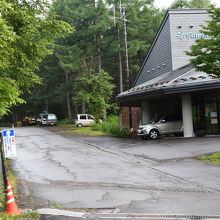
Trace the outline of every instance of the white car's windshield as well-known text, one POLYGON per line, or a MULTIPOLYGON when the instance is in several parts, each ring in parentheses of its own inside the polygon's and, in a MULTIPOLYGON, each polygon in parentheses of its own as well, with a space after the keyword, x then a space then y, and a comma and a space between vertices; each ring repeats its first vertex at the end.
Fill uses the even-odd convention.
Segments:
POLYGON ((157 123, 161 120, 161 117, 157 118, 155 118, 151 119, 150 123, 152 124, 157 123))
POLYGON ((56 115, 48 115, 48 119, 56 119, 56 115))

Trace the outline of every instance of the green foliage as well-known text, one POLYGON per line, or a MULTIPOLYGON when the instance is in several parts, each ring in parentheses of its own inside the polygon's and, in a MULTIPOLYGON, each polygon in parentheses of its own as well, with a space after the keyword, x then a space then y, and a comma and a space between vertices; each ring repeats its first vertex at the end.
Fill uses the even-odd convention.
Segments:
POLYGON ((106 111, 109 107, 109 102, 112 94, 112 90, 114 86, 110 81, 112 78, 109 76, 110 75, 102 70, 102 71, 95 73, 94 73, 88 70, 88 72, 83 73, 81 76, 77 77, 74 83, 74 93, 73 102, 77 104, 81 104, 83 103, 86 105, 88 113, 94 115, 96 119, 105 119, 105 115, 104 115, 106 111))
POLYGON ((176 0, 171 4, 170 8, 174 9, 178 9, 179 7, 179 9, 190 8, 210 8, 211 4, 210 0, 176 0))
MULTIPOLYGON (((154 8, 152 0, 125 0, 121 2, 125 5, 127 24, 127 29, 129 58, 130 80, 130 85, 132 84, 144 60, 147 51, 150 46, 153 39, 157 31, 163 17, 164 13, 159 10, 154 8)), ((120 50, 122 57, 122 66, 124 72, 125 51, 124 46, 124 42, 123 21, 120 19, 116 19, 116 26, 111 25, 110 30, 106 34, 106 39, 109 43, 106 47, 104 56, 114 58, 112 62, 108 59, 103 62, 105 69, 114 77, 115 81, 114 81, 117 86, 118 92, 119 82, 119 66, 118 53, 120 50), (119 38, 117 32, 119 28, 119 38), (111 62, 111 65, 108 64, 111 62)), ((115 10, 111 9, 110 12, 113 18, 115 13, 117 18, 120 18, 119 0, 108 0, 107 2, 112 5, 115 10)), ((123 80, 123 84, 125 84, 125 80, 123 80)))
POLYGON ((74 121, 67 118, 59 121, 58 122, 58 126, 60 127, 64 127, 75 128, 76 127, 74 121))
POLYGON ((55 20, 52 14, 48 17, 49 11, 47 0, 29 1, 23 0, 19 1, 15 0, 1 0, 0 5, 0 27, 1 31, 0 36, 0 58, 1 62, 0 67, 0 92, 5 94, 0 97, 0 116, 1 116, 7 113, 10 106, 24 102, 19 96, 25 91, 28 91, 33 84, 40 83, 40 78, 34 73, 38 68, 38 66, 44 57, 51 53, 51 47, 54 43, 56 38, 63 36, 65 36, 73 30, 66 22, 55 20))
POLYGON ((202 71, 215 77, 218 78, 220 77, 220 46, 219 48, 220 42, 220 8, 215 8, 213 5, 212 7, 209 11, 209 16, 210 14, 211 19, 208 23, 207 26, 202 26, 201 34, 202 33, 203 33, 210 36, 210 38, 203 38, 196 40, 196 44, 191 47, 191 51, 186 53, 191 56, 192 56, 191 63, 195 66, 198 71, 202 71))
POLYGON ((3 180, 3 177, 0 173, 0 212, 3 211, 4 211, 5 201, 5 192, 3 180))
MULTIPOLYGON (((65 111, 66 107, 65 102, 65 94, 66 88, 62 68, 58 65, 59 61, 58 56, 54 55, 50 55, 41 63, 39 72, 38 73, 39 77, 42 78, 42 84, 36 86, 32 89, 31 94, 25 94, 24 99, 27 100, 27 104, 20 106, 17 109, 24 112, 28 109, 32 112, 38 113, 45 109, 46 102, 48 102, 49 107, 49 111, 56 114, 59 119, 65 118, 65 111)), ((55 50, 56 52, 56 45, 55 50)))
MULTIPOLYGON (((116 27, 114 24, 114 14, 113 7, 109 7, 110 4, 115 6, 116 17, 120 17, 119 12, 119 0, 110 0, 106 1, 102 0, 95 1, 79 0, 54 0, 53 7, 58 19, 67 22, 75 28, 76 32, 58 41, 55 47, 55 53, 47 58, 41 66, 39 74, 43 79, 44 86, 40 86, 34 91, 36 100, 43 105, 46 99, 49 104, 49 109, 53 109, 58 111, 58 108, 53 108, 55 105, 59 107, 59 111, 66 111, 65 108, 67 101, 67 92, 73 99, 75 104, 78 103, 78 110, 73 104, 72 109, 79 113, 83 101, 88 103, 89 95, 85 95, 84 91, 79 94, 80 86, 75 85, 82 82, 78 79, 85 76, 87 72, 97 73, 102 69, 112 77, 112 83, 116 86, 113 92, 113 97, 118 94, 119 88, 119 71, 118 52, 121 51, 122 55, 123 71, 124 69, 124 56, 123 25, 120 19, 116 21, 116 27), (117 29, 117 25, 120 30, 118 42, 117 29), (121 46, 119 49, 119 43, 121 46), (79 99, 80 95, 82 99, 79 99)), ((145 57, 147 51, 160 23, 163 14, 152 6, 153 0, 123 0, 126 8, 126 18, 131 22, 127 22, 128 32, 129 60, 131 76, 131 82, 135 77, 145 57)), ((108 111, 112 113, 118 112, 114 106, 108 111)), ((108 102, 108 104, 116 102, 112 97, 108 102)), ((91 108, 87 106, 86 112, 91 113, 91 108)), ((101 113, 97 113, 99 118, 101 113)), ((103 111, 102 115, 106 114, 103 111)))
POLYGON ((36 220, 40 218, 40 214, 39 213, 35 213, 34 212, 30 213, 15 215, 7 215, 4 213, 0 213, 0 220, 24 220, 24 219, 27 220, 35 219, 36 220))
POLYGON ((200 156, 199 159, 204 161, 207 162, 211 163, 215 165, 220 165, 220 152, 210 155, 208 155, 200 156))
POLYGON ((121 108, 117 105, 119 104, 113 103, 111 104, 110 105, 108 111, 109 115, 117 115, 119 113, 120 109, 121 108))
POLYGON ((120 137, 130 137, 130 132, 128 128, 121 128, 119 123, 119 119, 118 116, 109 116, 106 122, 97 122, 93 124, 92 129, 93 130, 97 131, 101 131, 105 133, 120 137))
POLYGON ((68 125, 73 125, 73 121, 69 119, 64 119, 60 121, 59 120, 58 125, 63 125, 61 126, 68 125))
POLYGON ((189 8, 210 8, 211 5, 211 1, 209 0, 192 0, 190 1, 189 2, 189 8))
POLYGON ((20 93, 21 93, 15 81, 9 77, 1 77, 0 75, 0 95, 1 93, 0 100, 0 116, 7 114, 11 105, 15 105, 15 104, 24 102, 23 100, 19 98, 20 93))
POLYGON ((188 0, 176 0, 171 4, 170 8, 173 9, 178 9, 189 8, 189 4, 188 0))

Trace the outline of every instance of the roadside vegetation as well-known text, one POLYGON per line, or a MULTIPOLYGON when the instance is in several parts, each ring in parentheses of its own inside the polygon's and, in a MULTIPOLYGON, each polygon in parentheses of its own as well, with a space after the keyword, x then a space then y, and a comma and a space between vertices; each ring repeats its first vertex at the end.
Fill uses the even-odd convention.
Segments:
POLYGON ((74 133, 86 135, 95 136, 101 136, 108 135, 125 138, 130 137, 130 132, 129 128, 121 128, 120 125, 119 121, 119 117, 115 115, 111 115, 113 116, 109 116, 106 121, 102 122, 103 121, 98 121, 91 125, 93 126, 89 127, 83 127, 79 128, 75 126, 73 122, 71 120, 65 119, 61 121, 58 122, 58 126, 63 127, 63 131, 61 128, 60 132, 67 133, 74 133))
POLYGON ((103 136, 107 134, 101 131, 98 131, 92 130, 92 127, 85 127, 79 128, 75 127, 74 129, 73 127, 73 132, 77 133, 78 134, 83 134, 93 136, 103 136))
MULTIPOLYGON (((17 215, 6 215, 5 213, 6 197, 4 184, 2 175, 0 175, 0 220, 15 220, 19 219, 23 220, 34 219, 40 219, 40 214, 32 212, 30 213, 24 213, 17 215)), ((12 187, 13 194, 15 198, 17 200, 16 198, 18 198, 17 187, 17 179, 9 168, 9 161, 7 160, 6 159, 5 163, 7 171, 7 176, 9 180, 12 187)))
POLYGON ((215 153, 211 155, 204 155, 199 157, 198 159, 203 161, 206 162, 216 165, 220 166, 220 152, 216 153, 215 153))
POLYGON ((16 215, 7 215, 4 213, 0 213, 0 220, 19 220, 17 219, 22 220, 27 220, 32 219, 30 220, 36 219, 36 220, 40 219, 40 215, 37 213, 27 213, 16 215))
POLYGON ((65 127, 75 127, 74 122, 71 120, 67 119, 63 119, 63 120, 58 121, 58 126, 65 127))
POLYGON ((109 116, 107 120, 108 121, 102 122, 97 122, 93 124, 92 129, 94 131, 101 131, 106 134, 115 136, 120 137, 130 137, 130 132, 128 128, 122 128, 120 127, 119 118, 118 116, 109 116))
POLYGON ((1 174, 0 177, 0 212, 2 212, 4 208, 5 202, 5 192, 4 194, 5 190, 4 187, 3 178, 1 174))
POLYGON ((68 119, 65 119, 58 122, 58 127, 60 127, 60 129, 59 129, 61 133, 76 134, 88 135, 93 136, 102 136, 107 134, 102 132, 103 131, 98 131, 98 130, 96 131, 91 129, 91 127, 82 127, 80 128, 76 127, 73 121, 68 119))

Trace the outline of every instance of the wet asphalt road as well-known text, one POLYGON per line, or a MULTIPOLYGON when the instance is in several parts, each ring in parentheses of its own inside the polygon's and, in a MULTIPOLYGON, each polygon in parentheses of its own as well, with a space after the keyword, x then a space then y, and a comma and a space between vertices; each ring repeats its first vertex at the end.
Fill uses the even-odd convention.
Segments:
POLYGON ((48 131, 44 128, 28 127, 16 128, 17 160, 13 162, 13 168, 20 181, 19 188, 21 195, 19 202, 19 206, 33 209, 50 207, 57 208, 74 209, 99 212, 150 213, 204 215, 220 215, 220 167, 215 166, 195 160, 194 157, 202 154, 220 151, 220 137, 181 139, 171 139, 167 138, 156 141, 128 140, 109 137, 80 137, 64 137, 48 131))

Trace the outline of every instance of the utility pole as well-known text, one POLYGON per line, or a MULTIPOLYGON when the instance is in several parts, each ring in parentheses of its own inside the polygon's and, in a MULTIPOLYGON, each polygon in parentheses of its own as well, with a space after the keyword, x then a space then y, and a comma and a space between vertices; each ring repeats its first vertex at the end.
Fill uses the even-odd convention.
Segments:
MULTIPOLYGON (((119 50, 119 66, 120 82, 120 93, 124 92, 123 91, 123 79, 122 64, 121 50, 120 39, 120 32, 119 25, 117 25, 118 33, 118 40, 119 46, 118 44, 119 50)), ((120 17, 121 17, 122 12, 121 8, 122 10, 121 0, 119 0, 119 7, 120 17)))
POLYGON ((124 40, 125 56, 125 68, 126 84, 126 89, 127 91, 130 87, 130 82, 129 77, 130 79, 129 68, 128 53, 127 33, 127 23, 125 11, 125 6, 123 6, 122 9, 122 16, 123 24, 124 36, 124 40))
MULTIPOLYGON (((119 0, 119 9, 120 17, 115 17, 115 14, 114 17, 114 22, 115 24, 115 20, 118 19, 122 21, 123 21, 123 26, 124 40, 125 62, 125 90, 129 89, 130 85, 130 78, 129 69, 128 52, 127 34, 127 24, 128 20, 126 18, 125 10, 125 6, 123 6, 121 0, 119 0)), ((120 83, 120 93, 122 93, 124 91, 123 86, 123 81, 122 64, 122 58, 120 48, 121 48, 120 41, 120 32, 119 25, 117 25, 118 43, 120 44, 118 45, 119 51, 119 65, 120 83)))
POLYGON ((120 82, 120 93, 124 92, 123 91, 123 79, 122 64, 121 50, 120 52, 121 48, 120 41, 120 33, 119 26, 117 26, 118 36, 118 50, 119 48, 118 54, 119 58, 118 56, 119 60, 119 68, 120 82))
MULTIPOLYGON (((119 4, 120 16, 121 17, 117 18, 123 21, 124 42, 125 60, 125 90, 128 90, 130 87, 130 78, 129 67, 128 50, 127 33, 127 24, 128 20, 126 18, 125 6, 123 5, 122 7, 122 3, 121 0, 119 0, 119 4)), ((119 24, 118 27, 118 33, 119 51, 119 62, 120 80, 120 92, 123 92, 123 84, 122 67, 121 57, 120 44, 120 35, 119 24)), ((128 115, 129 113, 128 119, 129 123, 129 127, 132 128, 132 110, 130 105, 128 108, 128 115)))

